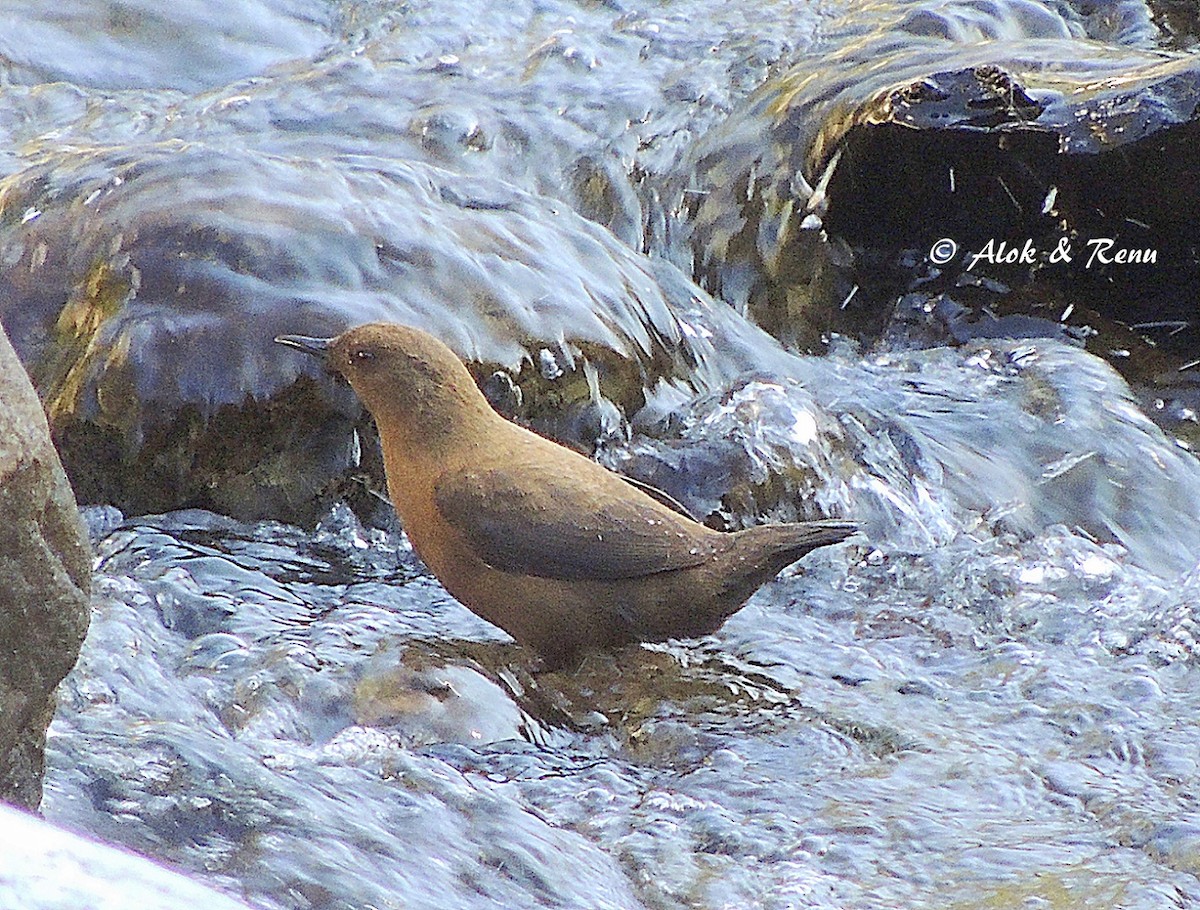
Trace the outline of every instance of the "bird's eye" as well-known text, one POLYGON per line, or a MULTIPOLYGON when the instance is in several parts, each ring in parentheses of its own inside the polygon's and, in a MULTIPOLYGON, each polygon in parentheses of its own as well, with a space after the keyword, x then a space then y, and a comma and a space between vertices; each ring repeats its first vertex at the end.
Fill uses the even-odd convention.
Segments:
POLYGON ((372 350, 364 348, 354 350, 352 355, 353 359, 360 363, 364 363, 372 361, 375 359, 375 354, 372 350))

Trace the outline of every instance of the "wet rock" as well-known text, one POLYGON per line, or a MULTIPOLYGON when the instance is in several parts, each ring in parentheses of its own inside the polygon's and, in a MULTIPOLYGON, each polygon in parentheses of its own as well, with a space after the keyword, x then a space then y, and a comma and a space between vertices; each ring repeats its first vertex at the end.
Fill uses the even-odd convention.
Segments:
POLYGON ((20 907, 24 910, 61 910, 72 907, 110 908, 135 906, 149 910, 170 910, 189 905, 221 910, 245 910, 245 904, 146 859, 61 829, 30 815, 0 805, 0 906, 20 907))
POLYGON ((1062 19, 1030 4, 916 5, 901 18, 883 19, 874 33, 861 17, 852 21, 863 37, 851 43, 841 31, 779 78, 767 82, 731 119, 702 138, 693 152, 694 179, 676 195, 688 222, 684 231, 700 282, 778 336, 806 350, 820 350, 835 332, 872 344, 887 336, 889 347, 901 343, 896 302, 945 298, 969 315, 939 335, 923 334, 917 344, 946 344, 1010 333, 997 319, 1018 316, 1019 333, 1058 337, 1065 330, 1140 387, 1169 398, 1175 389, 1163 378, 1194 359, 1200 335, 1191 313, 1200 282, 1193 240, 1200 217, 1198 138, 1200 134, 1200 67, 1194 57, 1075 40, 1088 22, 1062 19), (1133 327, 1136 346, 1127 344, 1120 326, 1133 327), (1165 370, 1156 348, 1174 356, 1165 370))
POLYGON ((441 655, 429 655, 414 647, 401 654, 385 649, 370 660, 354 689, 352 707, 355 721, 362 726, 386 730, 410 748, 437 743, 459 743, 480 744, 519 739, 524 732, 525 721, 509 695, 494 682, 470 667, 447 665, 441 655))
POLYGON ((50 440, 46 420, 37 398, 4 333, 0 331, 0 799, 35 809, 40 802, 45 732, 54 710, 54 689, 75 662, 88 625, 91 557, 72 493, 50 440))
POLYGON ((331 335, 355 324, 383 319, 413 324, 440 335, 486 378, 504 370, 522 390, 523 418, 534 420, 583 405, 601 415, 571 425, 604 429, 613 406, 630 416, 664 383, 694 387, 771 359, 758 343, 766 337, 708 298, 668 264, 633 253, 607 232, 555 203, 498 183, 398 161, 330 162, 166 142, 154 147, 116 147, 53 155, 0 184, 0 314, 32 375, 81 502, 109 502, 132 513, 195 505, 243 517, 266 515, 310 519, 333 484, 354 471, 373 469, 373 431, 352 395, 307 359, 271 343, 277 333, 331 335))
POLYGON ((1186 0, 1150 0, 1148 5, 1156 22, 1160 22, 1170 38, 1170 44, 1181 49, 1193 49, 1200 38, 1200 9, 1186 0))

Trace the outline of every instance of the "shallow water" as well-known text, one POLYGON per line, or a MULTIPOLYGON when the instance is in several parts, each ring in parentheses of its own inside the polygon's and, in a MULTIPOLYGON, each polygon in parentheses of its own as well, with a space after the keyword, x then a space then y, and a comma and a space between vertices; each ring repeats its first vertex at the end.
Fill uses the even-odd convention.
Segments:
MULTIPOLYGON (((761 457, 789 458, 821 491, 867 521, 868 537, 817 552, 763 590, 713 637, 591 657, 576 673, 538 674, 530 656, 456 604, 422 569, 401 535, 365 529, 341 506, 312 534, 278 523, 243 525, 201 511, 130 520, 109 530, 97 511, 99 584, 93 628, 52 730, 44 807, 48 817, 167 859, 264 907, 324 906, 982 907, 1007 905, 1181 907, 1200 901, 1196 847, 1200 824, 1191 795, 1200 785, 1198 574, 1163 547, 1160 527, 1133 548, 1091 540, 1086 530, 1124 521, 1108 501, 1053 486, 1066 473, 1042 469, 1055 435, 1021 430, 1022 387, 1088 355, 1052 346, 1023 350, 1024 376, 945 356, 863 365, 815 362, 841 371, 840 402, 858 401, 835 418, 802 389, 762 383, 731 389, 727 408, 702 408, 708 429, 761 457), (1022 476, 1043 484, 1034 534, 1003 496, 1022 476), (988 406, 989 435, 1009 442, 982 456, 959 439, 988 406), (885 433, 876 426, 846 430, 898 397, 909 396, 885 433), (934 418, 931 401, 943 407, 939 436, 898 434, 934 418), (973 474, 932 471, 960 457, 976 460, 973 474)), ((1060 427, 1103 480, 1124 472, 1124 490, 1166 521, 1170 501, 1200 492, 1200 469, 1147 420, 1123 412, 1120 381, 1101 366, 1091 400, 1060 427), (1104 455, 1134 445, 1147 472, 1104 455)), ((672 452, 712 457, 704 435, 679 431, 672 452)), ((1196 551, 1194 522, 1179 525, 1179 545, 1196 551)))
MULTIPOLYGON (((484 907, 1172 908, 1200 906, 1200 621, 1200 464, 1147 418, 1116 373, 1069 338, 918 345, 920 331, 884 337, 870 353, 830 336, 827 358, 796 357, 687 281, 709 253, 694 244, 692 162, 704 159, 704 137, 733 136, 732 161, 746 118, 719 132, 758 87, 812 55, 881 71, 891 58, 968 63, 1050 49, 1073 66, 1112 75, 1187 45, 1138 2, 670 2, 644 9, 560 0, 519 4, 260 1, 224 17, 205 4, 71 3, 33 8, 0 0, 0 168, 11 205, 0 221, 0 302, 20 300, 4 323, 36 355, 68 328, 81 329, 55 366, 66 390, 116 424, 136 405, 152 415, 190 406, 206 414, 286 387, 299 368, 265 352, 271 334, 382 316, 426 321, 468 356, 544 380, 524 388, 553 423, 582 422, 558 379, 586 341, 591 402, 616 415, 598 441, 600 459, 662 486, 716 525, 841 513, 861 521, 865 533, 784 573, 712 637, 593 656, 576 673, 541 674, 530 656, 454 602, 423 569, 399 531, 366 527, 340 503, 311 531, 278 522, 240 522, 198 510, 142 517, 89 509, 98 562, 92 628, 49 735, 44 810, 48 819, 152 855, 261 908, 484 907), (141 387, 119 370, 137 361, 141 387)), ((258 440, 212 453, 227 502, 239 502, 264 484, 258 440)), ((314 399, 345 424, 320 470, 357 468, 352 403, 326 388, 314 399)), ((732 305, 753 281, 733 240, 713 252, 732 305)), ((306 453, 322 429, 278 418, 273 452, 306 453)), ((193 453, 170 451, 153 468, 198 473, 193 453)), ((746 226, 737 184, 720 214, 746 226)), ((827 67, 829 84, 864 85, 853 72, 827 67)), ((307 484, 312 464, 281 461, 307 484)))

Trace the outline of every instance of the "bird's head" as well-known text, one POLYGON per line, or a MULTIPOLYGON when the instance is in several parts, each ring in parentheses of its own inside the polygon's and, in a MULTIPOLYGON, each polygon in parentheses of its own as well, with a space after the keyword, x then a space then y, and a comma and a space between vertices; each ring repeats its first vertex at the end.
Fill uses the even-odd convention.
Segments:
POLYGON ((483 414, 495 416, 461 359, 444 343, 422 330, 397 324, 375 323, 355 327, 333 338, 317 338, 295 335, 279 335, 274 341, 319 357, 330 371, 343 377, 373 416, 385 440, 390 434, 406 441, 423 439, 433 443, 483 414))

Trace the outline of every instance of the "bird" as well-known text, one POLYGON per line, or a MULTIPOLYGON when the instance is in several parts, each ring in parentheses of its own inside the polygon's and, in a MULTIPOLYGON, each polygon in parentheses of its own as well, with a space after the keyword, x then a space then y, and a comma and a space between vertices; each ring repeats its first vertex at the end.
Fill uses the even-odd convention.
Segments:
POLYGON ((504 418, 492 408, 462 361, 447 345, 423 330, 389 322, 356 326, 331 339, 281 334, 273 341, 321 358, 327 371, 344 378, 375 421, 380 436, 388 492, 412 548, 455 600, 539 655, 545 669, 576 667, 586 653, 642 642, 692 638, 714 632, 764 584, 813 549, 840 542, 858 530, 854 521, 830 520, 758 525, 735 531, 719 531, 692 519, 600 463, 504 418))

